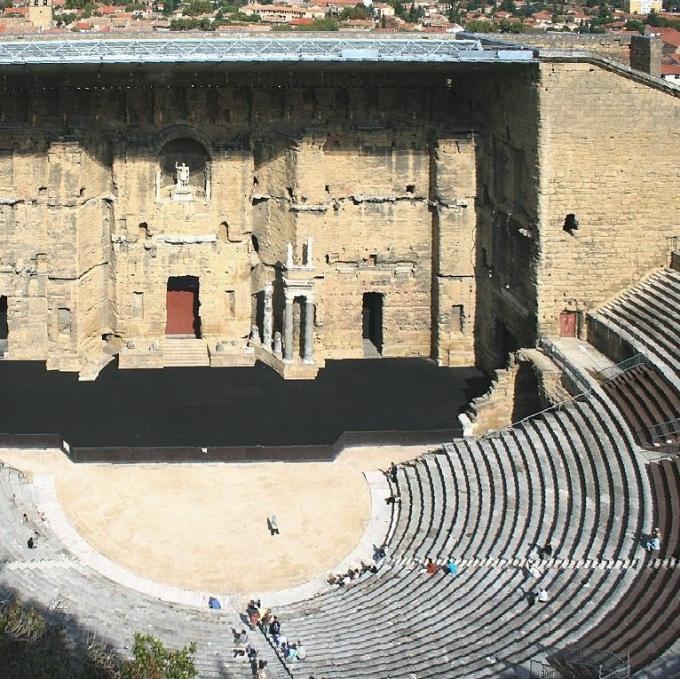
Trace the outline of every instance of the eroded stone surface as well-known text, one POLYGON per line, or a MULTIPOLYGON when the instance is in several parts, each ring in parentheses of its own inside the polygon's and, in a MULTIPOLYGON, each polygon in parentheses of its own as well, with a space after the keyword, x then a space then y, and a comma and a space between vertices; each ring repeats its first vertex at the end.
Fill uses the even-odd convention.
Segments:
MULTIPOLYGON (((0 104, 0 295, 8 296, 9 359, 46 360, 49 367, 93 376, 119 350, 122 366, 161 367, 167 320, 166 298, 169 278, 196 277, 200 287, 196 326, 215 365, 253 363, 248 341, 254 323, 270 352, 280 349, 272 338, 284 333, 284 266, 289 242, 295 262, 304 262, 307 239, 314 239, 312 352, 314 373, 326 360, 370 355, 364 342, 363 295, 383 294, 379 351, 385 356, 431 356, 443 365, 502 366, 509 349, 534 345, 540 333, 557 333, 562 311, 580 313, 578 333, 584 333, 584 313, 668 258, 667 237, 677 233, 678 97, 594 64, 554 62, 457 73, 455 79, 405 72, 228 74, 196 73, 189 79, 177 74, 163 84, 140 73, 133 83, 110 74, 95 82, 6 78, 0 104), (272 285, 272 314, 264 324, 265 289, 272 285), (578 230, 563 230, 569 214, 576 215, 578 230), (641 130, 638 116, 644 111, 650 122, 641 130)), ((305 297, 293 301, 292 361, 303 366, 305 297)))

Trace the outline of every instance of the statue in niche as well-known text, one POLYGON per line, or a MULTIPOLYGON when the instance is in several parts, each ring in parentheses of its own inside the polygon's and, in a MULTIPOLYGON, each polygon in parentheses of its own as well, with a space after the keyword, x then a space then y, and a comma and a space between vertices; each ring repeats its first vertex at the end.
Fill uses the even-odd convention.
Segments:
POLYGON ((193 189, 189 186, 190 176, 190 168, 185 162, 175 162, 176 178, 176 183, 172 189, 171 196, 174 202, 191 202, 193 199, 193 189))
POLYGON ((189 184, 190 174, 190 169, 183 161, 182 163, 176 162, 175 164, 176 174, 177 188, 182 189, 187 189, 189 184))
POLYGON ((170 199, 175 202, 189 203, 195 200, 204 201, 210 201, 210 157, 205 147, 199 142, 192 138, 174 138, 163 145, 158 154, 158 161, 156 187, 156 200, 160 202, 170 199))

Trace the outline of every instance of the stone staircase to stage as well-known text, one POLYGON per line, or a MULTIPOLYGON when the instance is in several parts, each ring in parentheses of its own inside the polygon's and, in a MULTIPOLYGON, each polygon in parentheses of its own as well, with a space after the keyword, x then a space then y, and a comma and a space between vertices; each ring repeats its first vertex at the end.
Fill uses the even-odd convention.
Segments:
POLYGON ((207 345, 204 339, 186 338, 164 338, 161 342, 161 350, 163 367, 209 367, 210 363, 207 345))

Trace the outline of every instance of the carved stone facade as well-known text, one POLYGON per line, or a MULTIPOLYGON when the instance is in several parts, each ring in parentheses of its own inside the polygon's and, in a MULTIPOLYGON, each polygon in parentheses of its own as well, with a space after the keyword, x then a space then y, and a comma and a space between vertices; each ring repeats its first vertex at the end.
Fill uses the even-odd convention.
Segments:
POLYGON ((602 68, 556 62, 448 73, 343 72, 177 73, 82 75, 6 76, 0 86, 0 298, 7 303, 7 359, 46 361, 49 368, 79 372, 90 379, 117 353, 120 367, 168 366, 169 339, 200 340, 211 366, 251 365, 261 359, 289 378, 312 378, 326 360, 376 355, 433 357, 442 365, 503 366, 507 350, 534 345, 541 331, 554 332, 563 308, 585 309, 599 303, 630 280, 631 249, 636 249, 634 275, 664 263, 663 240, 673 232, 671 213, 680 207, 667 182, 678 176, 678 98, 602 68), (605 114, 619 99, 622 94, 627 111, 654 111, 654 123, 626 154, 622 133, 611 148, 599 130, 630 123, 605 114), (620 214, 623 174, 643 208, 638 217, 620 214), (566 213, 575 213, 580 223, 576 238, 562 229, 566 213), (598 275, 592 275, 588 257, 596 258, 598 275), (599 181, 602 166, 612 186, 599 181))

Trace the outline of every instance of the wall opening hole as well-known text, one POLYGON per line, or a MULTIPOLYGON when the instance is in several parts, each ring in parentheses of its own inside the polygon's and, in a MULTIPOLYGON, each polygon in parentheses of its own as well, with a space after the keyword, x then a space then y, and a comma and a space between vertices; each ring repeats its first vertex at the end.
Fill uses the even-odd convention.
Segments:
POLYGON ((377 293, 364 293, 362 300, 362 333, 364 349, 364 356, 368 358, 382 356, 383 344, 383 294, 377 293))
POLYGON ((564 222, 563 229, 564 231, 570 233, 572 236, 574 231, 578 230, 579 226, 579 223, 574 213, 569 213, 566 217, 564 222))
POLYGON ((8 349, 8 300, 7 296, 3 295, 0 298, 0 355, 6 354, 8 349))

